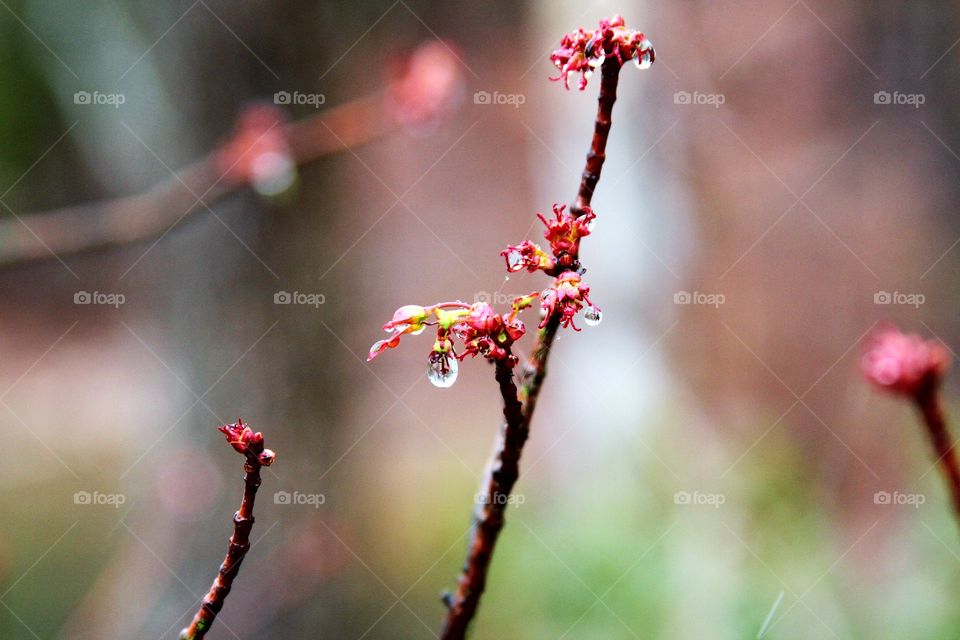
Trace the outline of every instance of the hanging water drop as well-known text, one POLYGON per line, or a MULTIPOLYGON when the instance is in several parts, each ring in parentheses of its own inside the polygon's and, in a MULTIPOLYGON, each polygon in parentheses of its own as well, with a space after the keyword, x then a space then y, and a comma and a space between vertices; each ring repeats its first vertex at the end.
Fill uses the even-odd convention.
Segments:
POLYGON ((636 66, 641 70, 650 68, 653 63, 653 52, 652 43, 648 40, 644 39, 638 47, 638 52, 634 59, 636 66))
POLYGON ((451 352, 444 352, 432 351, 428 359, 427 377, 435 387, 446 388, 452 386, 456 380, 458 373, 458 362, 451 352))
POLYGON ((523 266, 524 259, 520 251, 512 248, 507 254, 507 261, 508 271, 513 272, 519 271, 523 266))
POLYGON ((592 306, 587 308, 584 314, 584 320, 586 324, 590 326, 594 326, 598 325, 601 321, 602 317, 602 313, 600 309, 596 307, 592 306))

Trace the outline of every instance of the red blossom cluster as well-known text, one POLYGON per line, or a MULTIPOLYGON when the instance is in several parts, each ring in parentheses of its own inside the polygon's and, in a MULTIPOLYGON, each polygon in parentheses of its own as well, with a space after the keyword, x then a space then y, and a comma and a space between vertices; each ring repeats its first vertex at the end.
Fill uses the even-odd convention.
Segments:
POLYGON ((264 448, 262 433, 253 431, 238 418, 238 422, 221 426, 217 428, 225 435, 228 442, 236 451, 244 455, 249 459, 253 459, 263 466, 270 466, 275 459, 275 454, 272 450, 264 448))
POLYGON ((406 334, 419 335, 429 326, 435 326, 437 331, 436 339, 428 359, 428 377, 435 386, 448 387, 456 380, 459 360, 480 355, 490 360, 503 360, 511 367, 515 366, 518 360, 509 347, 525 333, 525 325, 518 317, 520 312, 531 305, 539 294, 535 292, 514 299, 509 314, 498 314, 487 302, 478 302, 471 305, 460 301, 439 303, 431 306, 406 305, 396 311, 391 321, 383 327, 391 336, 374 344, 368 353, 368 362, 386 350, 398 346, 402 335, 406 334), (462 342, 462 348, 456 349, 455 340, 462 342))
POLYGON ((579 250, 580 238, 590 235, 596 215, 589 207, 584 207, 582 216, 577 217, 566 211, 566 205, 553 204, 554 220, 549 220, 541 213, 537 213, 537 217, 542 221, 546 228, 544 235, 550 245, 552 257, 546 253, 537 245, 529 241, 524 241, 518 245, 510 245, 500 254, 505 258, 508 272, 517 272, 524 269, 532 273, 541 270, 551 275, 568 270, 577 270, 579 266, 579 250))
POLYGON ((526 240, 517 245, 509 245, 501 254, 505 259, 508 272, 517 272, 525 269, 531 273, 540 270, 555 277, 554 283, 540 293, 543 318, 540 326, 543 327, 554 313, 559 313, 562 326, 580 330, 574 323, 575 316, 586 306, 585 319, 588 324, 595 325, 601 320, 601 311, 589 298, 589 287, 583 284, 581 276, 583 271, 579 259, 579 247, 581 238, 591 233, 596 215, 590 207, 584 207, 582 216, 575 216, 567 210, 565 205, 553 204, 554 219, 548 219, 541 213, 536 214, 546 227, 544 236, 549 243, 552 255, 548 254, 537 245, 526 240))
POLYGON ((867 343, 861 362, 861 369, 868 380, 881 389, 902 395, 915 396, 922 391, 938 385, 949 364, 949 353, 939 341, 926 340, 915 334, 906 334, 893 327, 887 327, 875 333, 867 343))
POLYGON ((578 85, 580 90, 585 89, 588 79, 594 70, 600 67, 608 56, 614 56, 622 66, 628 60, 634 60, 638 68, 645 69, 650 67, 655 59, 655 52, 652 44, 642 32, 626 29, 622 16, 616 15, 611 18, 601 20, 598 28, 594 32, 589 33, 580 28, 563 36, 560 47, 551 56, 551 60, 560 72, 558 76, 550 79, 556 81, 563 80, 565 87, 569 90, 569 74, 581 72, 581 78, 578 85))

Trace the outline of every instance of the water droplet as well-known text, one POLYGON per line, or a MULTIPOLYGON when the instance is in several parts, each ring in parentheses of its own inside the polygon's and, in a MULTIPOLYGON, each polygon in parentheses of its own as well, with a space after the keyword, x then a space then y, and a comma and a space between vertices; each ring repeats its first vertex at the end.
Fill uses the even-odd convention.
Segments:
POLYGON ((411 332, 411 335, 416 336, 421 334, 425 331, 426 327, 426 325, 421 325, 420 328, 411 332))
POLYGON ((640 70, 648 69, 652 66, 653 62, 652 49, 648 46, 650 45, 649 41, 645 41, 641 45, 642 48, 645 43, 648 47, 644 49, 638 52, 634 59, 636 65, 640 70))
POLYGON ((512 272, 519 271, 523 265, 523 255, 518 250, 512 249, 507 253, 507 261, 508 271, 512 272))
POLYGON ((458 360, 450 353, 444 353, 432 351, 428 359, 428 368, 427 372, 428 378, 433 385, 442 388, 451 387, 456 380, 458 373, 458 360))
POLYGON ((590 59, 588 63, 591 68, 594 69, 601 67, 605 59, 605 54, 601 53, 596 57, 590 59))
POLYGON ((601 321, 602 317, 602 313, 600 309, 596 307, 590 307, 586 309, 584 316, 584 320, 586 324, 590 326, 594 326, 598 325, 601 321))

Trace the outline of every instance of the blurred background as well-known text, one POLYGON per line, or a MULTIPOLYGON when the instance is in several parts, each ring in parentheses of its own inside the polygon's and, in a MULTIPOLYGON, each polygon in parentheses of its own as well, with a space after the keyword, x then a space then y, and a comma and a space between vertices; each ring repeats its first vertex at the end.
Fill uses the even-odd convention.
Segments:
POLYGON ((442 590, 452 588, 464 557, 471 509, 501 412, 490 366, 466 361, 453 388, 436 390, 424 377, 430 337, 406 337, 400 348, 367 365, 365 353, 397 306, 455 299, 504 302, 547 284, 541 275, 504 276, 501 248, 542 234, 534 213, 573 198, 593 125, 597 78, 581 93, 550 82, 549 55, 565 32, 619 12, 656 45, 657 63, 648 71, 624 68, 604 174, 594 200, 598 226, 582 247, 592 298, 605 310, 602 324, 559 339, 473 638, 947 638, 959 632, 960 547, 942 483, 910 406, 869 390, 856 371, 860 342, 881 319, 960 346, 958 221, 960 13, 952 2, 598 2, 389 0, 304 2, 88 2, 0 1, 0 197, 2 222, 0 418, 5 453, 0 475, 0 638, 173 638, 188 622, 223 557, 241 490, 242 462, 214 428, 243 416, 279 455, 264 477, 249 556, 210 638, 431 638, 440 631, 442 590), (228 141, 246 107, 285 94, 273 114, 311 121, 327 145, 320 158, 258 190, 238 186, 204 207, 193 199, 153 208, 136 198, 108 225, 106 201, 147 192, 228 141), (413 87, 414 100, 441 85, 442 101, 410 116, 410 91, 395 88, 410 51, 439 38, 431 50, 441 61, 413 87), (114 246, 59 251, 87 234, 117 236, 114 246), (138 214, 163 220, 153 233, 139 234, 138 214), (349 118, 326 116, 346 104, 349 118))

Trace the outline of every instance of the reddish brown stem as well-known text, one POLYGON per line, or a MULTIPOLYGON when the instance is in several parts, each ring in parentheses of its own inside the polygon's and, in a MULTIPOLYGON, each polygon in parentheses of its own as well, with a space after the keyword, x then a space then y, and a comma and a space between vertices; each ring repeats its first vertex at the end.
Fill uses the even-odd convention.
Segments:
POLYGON ((937 458, 937 463, 946 482, 951 495, 951 500, 958 518, 960 518, 960 467, 947 425, 939 387, 935 385, 928 385, 919 392, 916 397, 916 403, 921 413, 937 458))
POLYGON ((240 507, 234 516, 234 532, 230 539, 227 554, 210 589, 203 599, 200 607, 189 626, 180 633, 180 640, 198 640, 204 637, 222 608, 243 560, 251 545, 249 539, 254 521, 253 511, 256 494, 261 482, 261 465, 257 458, 257 454, 251 451, 247 453, 245 464, 244 489, 240 507))
POLYGON ((605 151, 612 120, 612 109, 616 100, 619 75, 622 65, 614 56, 608 56, 601 66, 601 82, 598 100, 598 108, 593 137, 576 199, 571 212, 577 216, 582 215, 584 207, 589 207, 605 160, 605 151))
MULTIPOLYGON (((184 218, 203 210, 244 187, 241 183, 227 179, 218 167, 215 150, 168 178, 139 194, 45 212, 23 213, 15 218, 0 219, 0 268, 31 261, 72 255, 135 243, 160 235, 184 218)), ((382 93, 376 93, 321 111, 315 115, 285 125, 285 137, 289 140, 294 161, 302 167, 327 155, 362 145, 397 130, 399 126, 387 107, 388 101, 382 93)))
MULTIPOLYGON (((537 341, 520 377, 521 386, 518 392, 509 368, 497 361, 497 378, 504 401, 505 423, 501 429, 500 438, 482 486, 486 501, 474 511, 474 525, 466 561, 459 579, 456 593, 445 598, 448 612, 441 640, 462 640, 477 609, 498 535, 504 524, 504 513, 511 490, 519 475, 519 460, 523 445, 527 438, 536 405, 546 374, 549 354, 560 324, 560 313, 553 313, 538 333, 537 341)), ((576 199, 571 211, 579 217, 589 207, 603 166, 621 65, 612 55, 602 64, 602 77, 594 133, 576 199)))
POLYGON ((511 369, 502 359, 495 362, 497 380, 503 400, 504 422, 501 429, 497 448, 477 498, 478 503, 473 516, 473 525, 467 558, 460 576, 456 593, 446 598, 449 610, 441 638, 447 640, 464 638, 470 622, 474 616, 486 583, 487 573, 497 539, 505 521, 505 513, 512 489, 519 476, 519 459, 528 435, 528 422, 525 418, 511 369))

